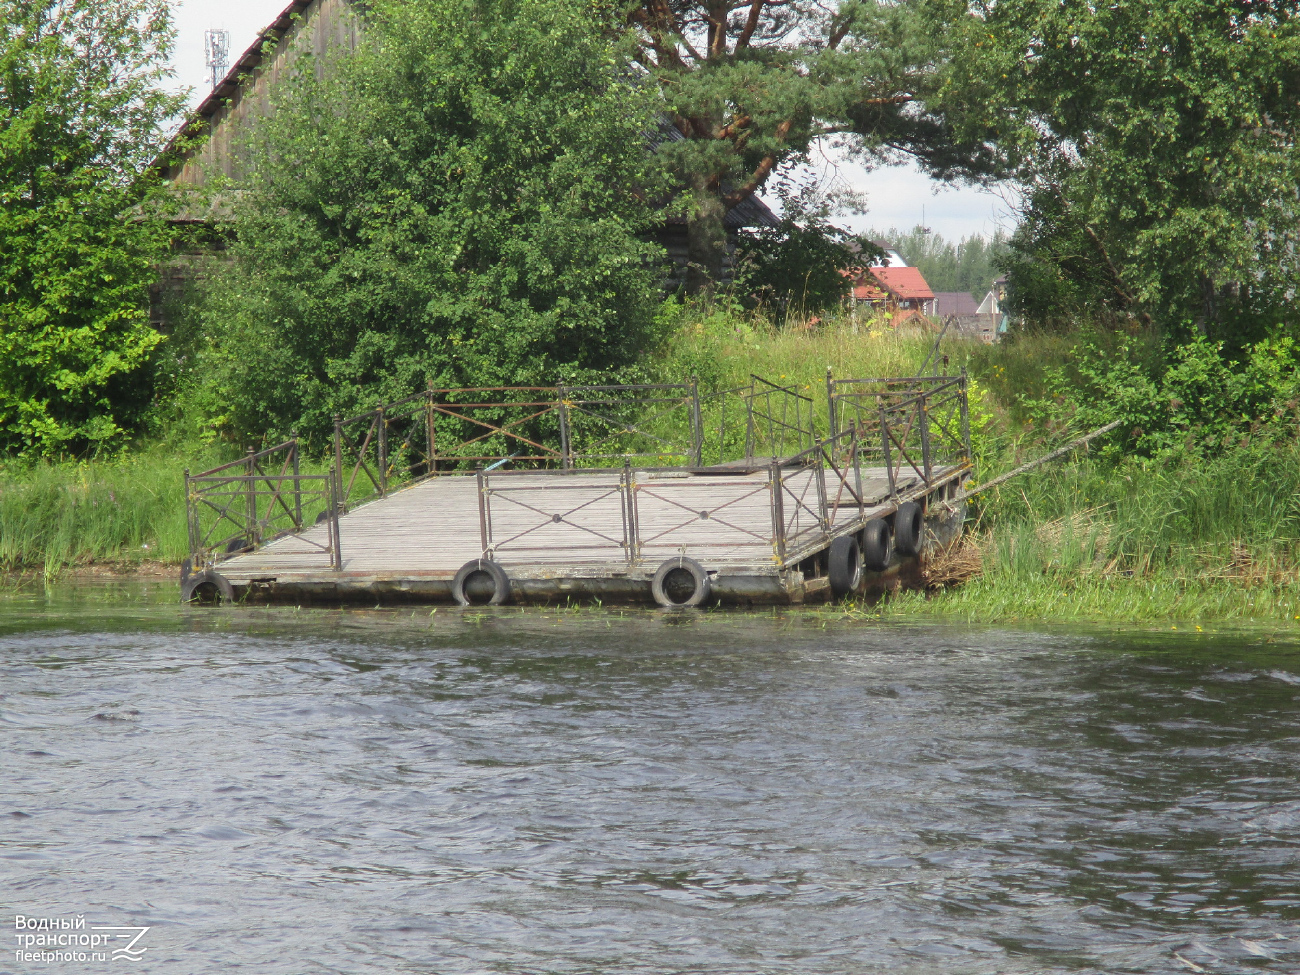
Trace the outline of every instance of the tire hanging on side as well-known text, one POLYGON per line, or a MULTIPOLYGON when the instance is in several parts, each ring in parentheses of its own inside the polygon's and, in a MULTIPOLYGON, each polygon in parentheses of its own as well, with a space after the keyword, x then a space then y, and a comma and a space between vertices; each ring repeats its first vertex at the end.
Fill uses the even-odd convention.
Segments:
POLYGON ((193 602, 212 603, 229 603, 234 601, 233 587, 224 576, 212 569, 205 569, 197 573, 183 574, 181 585, 181 601, 185 603, 193 602))
POLYGON ((456 602, 462 606, 483 605, 502 605, 509 600, 511 587, 508 576, 499 564, 489 559, 477 559, 467 563, 459 569, 452 583, 452 595, 456 602))
POLYGON ((888 568, 893 556, 894 547, 893 536, 889 523, 882 517, 869 521, 862 529, 860 542, 862 550, 864 567, 871 571, 883 571, 888 568))
POLYGON ((656 571, 651 583, 651 592, 656 603, 665 608, 686 608, 700 606, 711 597, 711 584, 707 571, 696 561, 683 555, 664 561, 656 571))
POLYGON ((915 556, 920 554, 923 536, 924 514, 920 505, 915 502, 904 502, 897 510, 894 521, 894 538, 897 551, 904 556, 915 556))
POLYGON ((861 552, 857 537, 853 535, 844 535, 833 540, 828 553, 828 578, 832 592, 836 598, 842 598, 857 590, 861 582, 862 571, 861 552))

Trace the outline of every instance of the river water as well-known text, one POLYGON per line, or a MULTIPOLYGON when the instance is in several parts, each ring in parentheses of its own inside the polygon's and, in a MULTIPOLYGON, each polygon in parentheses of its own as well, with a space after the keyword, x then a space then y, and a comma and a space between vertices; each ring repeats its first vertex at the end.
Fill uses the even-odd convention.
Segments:
MULTIPOLYGON (((490 613, 179 608, 170 584, 8 595, 0 604, 0 907, 10 916, 86 919, 88 926, 146 926, 138 972, 499 972, 1296 972, 1300 964, 1300 649, 1264 632, 1016 629, 844 622, 817 616, 537 610, 490 613)), ((113 970, 121 961, 22 962, 7 934, 0 972, 113 970)))

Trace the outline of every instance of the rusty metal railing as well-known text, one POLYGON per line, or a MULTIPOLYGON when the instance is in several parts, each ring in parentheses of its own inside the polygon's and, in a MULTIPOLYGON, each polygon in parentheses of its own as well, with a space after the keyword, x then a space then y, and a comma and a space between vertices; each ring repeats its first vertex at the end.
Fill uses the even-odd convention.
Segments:
POLYGON ((588 471, 583 479, 566 478, 563 471, 476 471, 483 556, 502 562, 527 561, 538 553, 562 548, 580 560, 637 562, 693 553, 769 556, 780 565, 798 561, 824 546, 828 538, 856 524, 865 511, 861 458, 855 429, 815 443, 796 456, 770 460, 763 479, 669 469, 635 470, 628 459, 621 470, 588 471))
POLYGON ((191 566, 196 570, 256 549, 269 542, 293 534, 301 536, 308 548, 319 551, 333 568, 341 568, 335 470, 319 474, 301 474, 297 441, 289 441, 261 451, 250 450, 244 458, 197 474, 183 472, 191 566), (302 534, 319 524, 323 530, 302 534))
POLYGON ((929 487, 939 469, 971 465, 971 458, 967 376, 964 369, 958 376, 941 376, 835 380, 827 374, 828 413, 833 431, 857 430, 863 456, 884 466, 890 481, 891 491, 895 496, 902 479, 914 479, 929 487))

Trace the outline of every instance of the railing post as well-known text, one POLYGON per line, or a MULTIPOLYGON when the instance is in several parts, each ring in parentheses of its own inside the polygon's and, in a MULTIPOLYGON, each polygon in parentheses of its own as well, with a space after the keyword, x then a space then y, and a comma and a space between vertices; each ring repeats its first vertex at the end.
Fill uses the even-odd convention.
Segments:
POLYGON ((835 403, 833 392, 834 386, 832 367, 828 366, 826 373, 826 383, 828 410, 828 435, 833 438, 838 433, 835 403))
POLYGON ((817 462, 815 476, 821 525, 824 532, 829 532, 831 525, 825 477, 825 442, 815 438, 813 445, 817 462))
POLYGON ((254 448, 248 448, 245 464, 247 480, 246 485, 246 499, 245 526, 248 536, 245 543, 255 547, 258 543, 256 493, 254 448))
POLYGON ((187 467, 184 471, 184 483, 188 544, 192 569, 198 569, 198 556, 196 540, 197 539, 196 508, 191 497, 190 478, 190 472, 187 467))
POLYGON ((698 468, 703 466, 703 437, 701 407, 698 386, 698 377, 694 375, 691 378, 692 400, 692 411, 691 418, 693 441, 693 465, 698 468))
POLYGON ((637 550, 637 531, 635 518, 634 484, 632 471, 629 457, 625 457, 623 469, 620 479, 620 486, 623 502, 624 540, 625 551, 629 567, 635 562, 637 550))
POLYGON ((567 405, 565 398, 565 386, 558 386, 558 393, 559 400, 558 405, 559 429, 561 444, 561 454, 562 468, 569 471, 573 466, 570 444, 570 435, 567 405))
POLYGON ((754 384, 751 380, 750 390, 748 395, 741 394, 744 398, 746 406, 746 435, 745 458, 747 462, 752 461, 754 454, 754 433, 753 410, 754 384))
MULTIPOLYGON (((775 437, 775 423, 771 403, 771 390, 765 390, 764 393, 768 425, 769 441, 772 447, 772 457, 777 458, 779 449, 775 437)), ((788 401, 783 397, 781 401, 783 410, 782 425, 783 436, 780 446, 784 446, 785 431, 788 427, 787 414, 788 401)), ((796 449, 795 453, 800 452, 796 449)))
POLYGON ((330 472, 330 518, 329 522, 331 531, 334 565, 335 571, 342 571, 343 565, 341 550, 341 544, 339 518, 341 503, 338 493, 341 489, 341 476, 336 469, 332 468, 330 472))
POLYGON ((433 401, 433 381, 428 379, 426 393, 426 428, 427 450, 427 474, 435 474, 437 469, 436 456, 435 413, 433 401))
POLYGON ((960 397, 959 401, 960 405, 961 430, 966 459, 968 463, 972 461, 972 457, 968 401, 968 379, 967 370, 964 366, 961 370, 960 397))
POLYGON ((855 486, 858 502, 860 520, 865 514, 865 502, 863 492, 861 469, 861 462, 858 438, 858 430, 856 424, 851 429, 850 442, 854 466, 855 486))
POLYGON ((378 440, 377 451, 379 472, 379 488, 381 497, 386 496, 387 474, 387 425, 385 407, 381 405, 378 409, 378 440))
POLYGON ((295 527, 296 531, 302 531, 303 527, 301 492, 301 483, 299 447, 295 431, 293 435, 291 450, 291 458, 294 483, 295 513, 295 527))
POLYGON ((478 494, 478 505, 480 528, 481 544, 484 558, 489 558, 489 533, 487 507, 487 480, 482 463, 478 462, 475 469, 478 494))
POLYGON ((774 457, 771 462, 769 480, 772 499, 773 542, 774 552, 778 564, 784 565, 786 550, 786 539, 783 497, 783 486, 780 465, 774 457))
POLYGON ((334 414, 334 455, 335 461, 334 476, 337 482, 337 489, 335 493, 335 505, 341 507, 345 505, 345 500, 342 496, 342 471, 343 467, 342 440, 342 423, 340 414, 334 414))
POLYGON ((917 419, 920 431, 924 477, 926 487, 930 487, 932 470, 931 449, 929 431, 929 412, 927 402, 928 395, 922 391, 917 398, 917 419))
POLYGON ((891 457, 891 448, 886 407, 882 403, 880 407, 880 423, 882 438, 883 457, 886 469, 891 499, 896 503, 898 499, 896 479, 891 457))

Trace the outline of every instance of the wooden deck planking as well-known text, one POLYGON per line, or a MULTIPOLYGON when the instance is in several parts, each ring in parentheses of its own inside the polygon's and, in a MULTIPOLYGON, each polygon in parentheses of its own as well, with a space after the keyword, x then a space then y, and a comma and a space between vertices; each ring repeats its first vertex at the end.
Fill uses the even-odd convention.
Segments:
MULTIPOLYGON (((492 549, 502 565, 626 564, 626 515, 618 470, 574 473, 514 473, 487 476, 492 549)), ((637 522, 641 561, 651 564, 682 552, 708 564, 739 563, 773 566, 772 501, 767 470, 730 476, 634 471, 637 522)), ((419 577, 451 575, 463 564, 483 554, 476 477, 449 475, 426 480, 354 509, 339 518, 344 573, 419 577)), ((329 572, 328 525, 322 524, 222 562, 219 570, 233 581, 329 572)), ((788 553, 824 543, 814 473, 810 470, 783 471, 783 498, 788 553)), ((859 504, 829 470, 825 487, 835 529, 851 527, 860 518, 859 504)), ((884 469, 863 469, 862 484, 867 517, 890 510, 888 480, 884 469)), ((915 477, 898 486, 904 496, 920 484, 915 477)))

